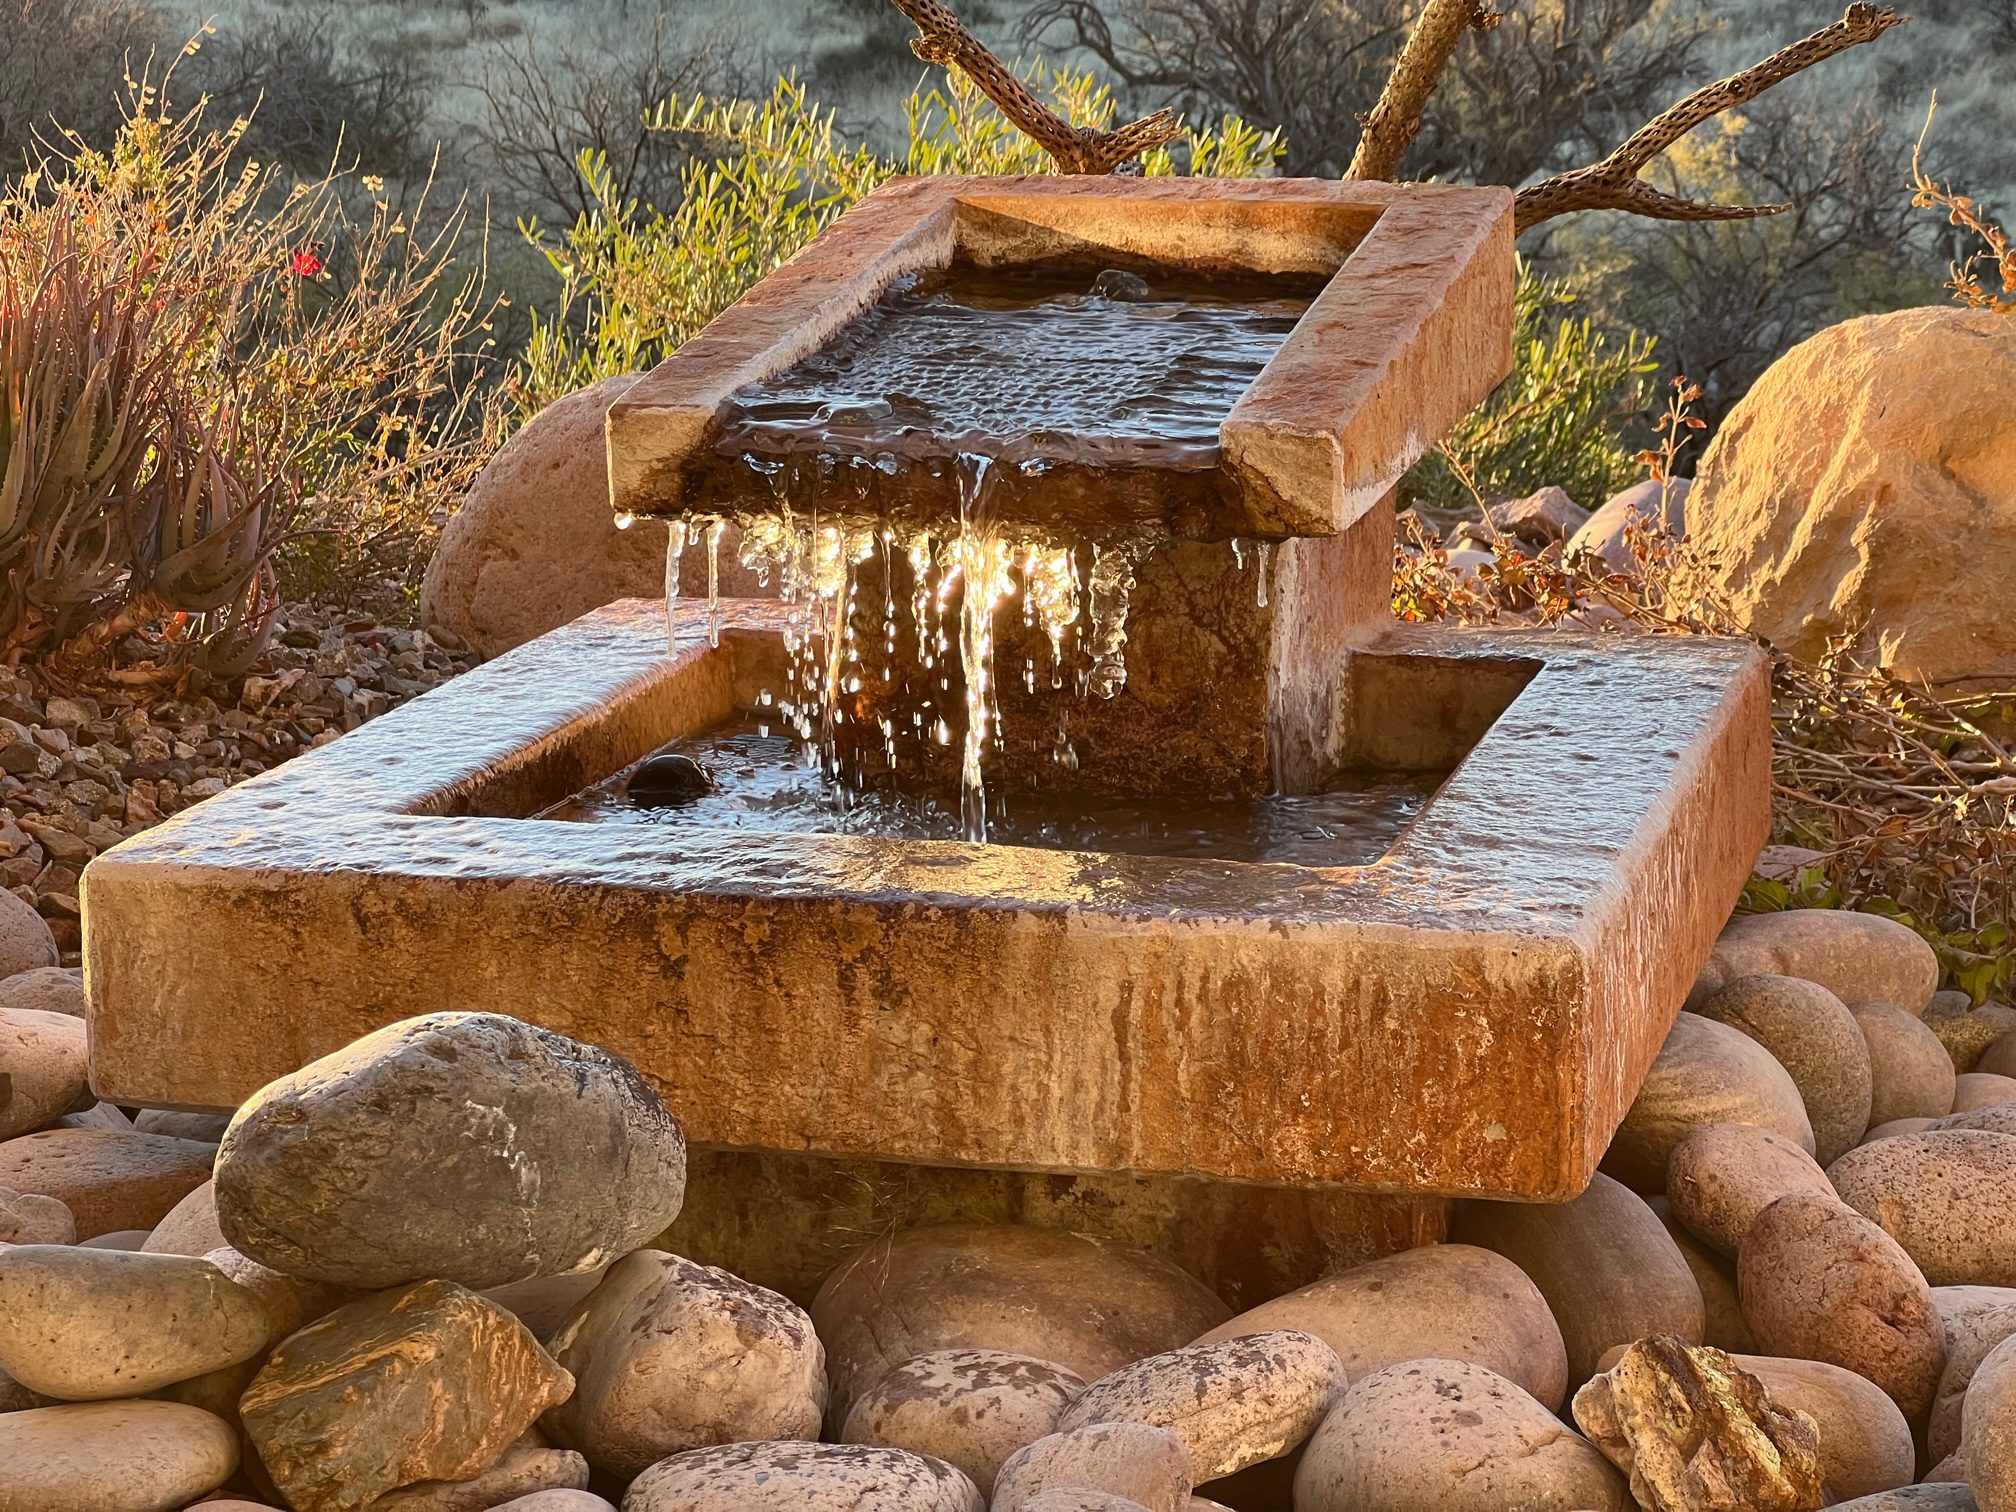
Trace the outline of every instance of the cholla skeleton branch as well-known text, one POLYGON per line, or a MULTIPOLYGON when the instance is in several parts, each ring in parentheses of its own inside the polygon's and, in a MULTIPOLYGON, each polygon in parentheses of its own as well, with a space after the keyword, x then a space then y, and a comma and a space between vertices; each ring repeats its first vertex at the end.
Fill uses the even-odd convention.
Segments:
POLYGON ((1116 129, 1104 132, 1075 126, 1053 113, 988 49, 973 36, 941 0, 891 0, 921 33, 910 42, 912 51, 926 62, 960 70, 1019 128, 1054 158, 1060 172, 1071 174, 1106 174, 1177 137, 1181 129, 1176 113, 1166 108, 1116 129))
POLYGON ((1652 162, 1695 127, 1729 109, 1745 104, 1776 84, 1839 53, 1874 40, 1906 19, 1890 7, 1856 1, 1839 21, 1737 73, 1690 94, 1652 120, 1603 160, 1555 176, 1516 193, 1516 227, 1521 232, 1559 215, 1587 209, 1613 209, 1657 219, 1696 221, 1744 219, 1779 214, 1793 207, 1787 204, 1739 206, 1698 202, 1667 194, 1638 176, 1652 162))

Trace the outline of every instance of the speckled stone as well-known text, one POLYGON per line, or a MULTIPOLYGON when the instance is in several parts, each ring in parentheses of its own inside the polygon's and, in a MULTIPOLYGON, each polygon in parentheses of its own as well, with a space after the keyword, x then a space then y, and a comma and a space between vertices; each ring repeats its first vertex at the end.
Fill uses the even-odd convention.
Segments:
POLYGON ((1005 1461, 992 1488, 991 1512, 1021 1512, 1028 1502, 1045 1491, 1061 1488, 1093 1489, 1129 1498, 1152 1512, 1183 1512, 1197 1478, 1187 1450, 1175 1432, 1145 1424, 1118 1422, 1093 1424, 1048 1435, 1017 1451, 1005 1461))
POLYGON ((987 1503, 964 1474, 943 1463, 895 1449, 789 1441, 739 1443, 690 1451, 661 1460, 633 1481, 623 1503, 624 1512, 861 1512, 872 1507, 878 1512, 982 1512, 987 1503))
POLYGON ((1830 1168, 1829 1176, 1844 1202, 1875 1222, 1900 1245, 1933 1285, 2016 1285, 2016 1135, 1969 1129, 1937 1129, 1886 1140, 1847 1153, 1830 1168))
POLYGON ((963 1349, 920 1355, 883 1373, 854 1403, 841 1433, 845 1442, 904 1449, 952 1464, 981 1487, 992 1487, 1002 1465, 1014 1452, 1053 1432, 1064 1405, 1087 1384, 1077 1374, 1050 1362, 995 1350, 963 1349))
POLYGON ((169 1512, 223 1484, 239 1465, 239 1441, 229 1426, 214 1416, 180 1404, 148 1401, 121 1401, 49 1407, 0 1415, 0 1512, 169 1512))
POLYGON ((1695 1234, 1725 1256, 1733 1257, 1754 1218, 1779 1197, 1797 1192, 1832 1197, 1834 1190, 1821 1166, 1806 1151, 1782 1136, 1753 1125, 1717 1124, 1695 1130, 1675 1148, 1668 1170, 1667 1197, 1675 1216, 1695 1234))
POLYGON ((1904 1118, 1941 1116, 1952 1108, 1955 1070, 1945 1046, 1928 1023, 1886 1003, 1852 1004, 1850 1010, 1868 1046, 1872 1075, 1872 1094, 1869 1120, 1872 1127, 1904 1118))
POLYGON ((1788 976, 1753 975, 1735 978, 1696 1007, 1698 1014, 1742 1031, 1765 1047, 1785 1068, 1799 1090, 1813 1131, 1816 1159, 1823 1165, 1855 1145, 1870 1123, 1872 1082, 1870 1051, 1862 1031, 1844 1001, 1819 983, 1788 976))

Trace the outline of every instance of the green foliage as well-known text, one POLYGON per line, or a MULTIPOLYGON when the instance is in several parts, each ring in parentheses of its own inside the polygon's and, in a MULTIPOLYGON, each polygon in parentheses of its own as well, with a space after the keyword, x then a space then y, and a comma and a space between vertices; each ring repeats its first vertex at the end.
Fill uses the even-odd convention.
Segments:
MULTIPOLYGON (((886 159, 840 135, 833 113, 810 100, 802 84, 783 78, 766 101, 667 100, 652 122, 657 129, 682 134, 699 149, 683 175, 679 204, 669 211, 621 198, 606 162, 590 153, 579 164, 594 207, 556 238, 534 222, 521 227, 561 280, 560 298, 550 310, 531 312, 532 332, 516 383, 518 401, 527 412, 603 378, 651 366, 877 186, 894 175, 1038 173, 1052 171, 1050 160, 962 78, 941 89, 914 92, 905 103, 908 145, 900 160, 886 159)), ((1195 131, 1143 160, 1148 174, 1194 173, 1247 178, 1267 171, 1281 151, 1278 138, 1229 116, 1212 129, 1195 131)), ((1053 107, 1077 125, 1109 126, 1117 110, 1110 91, 1086 75, 1059 71, 1043 75, 1053 107)))
POLYGON ((1773 912, 1796 908, 1850 908, 1894 920, 1914 930, 1931 944, 1942 968, 1942 979, 1978 1004, 1993 996, 2006 999, 2016 994, 2016 932, 2007 920, 1992 920, 1978 928, 1940 928, 1925 921, 1890 898, 1879 896, 1855 899, 1818 865, 1804 868, 1793 882, 1754 876, 1744 890, 1739 909, 1746 912, 1773 912))
POLYGON ((1475 493, 1490 499, 1525 496, 1551 483, 1592 509, 1637 479, 1640 467, 1622 437, 1623 426, 1646 411, 1652 391, 1653 340, 1628 329, 1620 340, 1597 328, 1589 317, 1560 313, 1577 305, 1577 296, 1564 281, 1542 276, 1522 263, 1516 294, 1515 371, 1488 400, 1458 424, 1440 447, 1409 472, 1401 487, 1402 504, 1456 510, 1473 503, 1475 493))

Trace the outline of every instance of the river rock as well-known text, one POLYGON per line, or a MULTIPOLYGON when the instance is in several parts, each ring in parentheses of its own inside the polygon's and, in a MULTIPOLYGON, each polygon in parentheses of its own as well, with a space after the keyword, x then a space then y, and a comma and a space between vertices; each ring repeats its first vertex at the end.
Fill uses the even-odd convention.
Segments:
POLYGON ((53 1129, 98 1129, 119 1132, 131 1132, 134 1128, 132 1121, 115 1105, 100 1101, 77 1111, 62 1115, 48 1126, 53 1129))
POLYGON ((659 1461, 633 1482, 623 1504, 624 1512, 868 1512, 982 1512, 987 1504, 969 1479, 949 1465, 900 1450, 862 1446, 785 1441, 729 1444, 691 1451, 659 1461))
POLYGON ((1597 1449, 1510 1381, 1468 1362, 1427 1359, 1395 1364, 1356 1381, 1311 1437, 1294 1480, 1296 1512, 1500 1512, 1516 1507, 1555 1512, 1632 1512, 1626 1480, 1597 1449))
POLYGON ((1334 1274, 1249 1310, 1204 1333, 1197 1342, 1208 1343, 1276 1329, 1298 1329, 1320 1338, 1340 1355, 1350 1380, 1417 1357, 1468 1360, 1508 1379, 1552 1409, 1566 1400, 1567 1360, 1562 1331, 1539 1288, 1516 1263, 1491 1250, 1462 1242, 1414 1248, 1334 1274))
POLYGON ((1183 1439, 1168 1429, 1140 1423, 1116 1422, 1088 1425, 1048 1435, 1015 1452, 1004 1463, 992 1488, 991 1512, 1018 1512, 1047 1490, 1061 1488, 1087 1488, 1125 1497, 1154 1512, 1184 1512, 1196 1475, 1183 1439))
POLYGON ((142 1248, 144 1252, 197 1256, 204 1255, 227 1244, 217 1222, 214 1183, 206 1181, 192 1191, 156 1225, 142 1248))
POLYGON ((1570 536, 1566 549, 1567 556, 1590 551, 1601 557, 1611 572, 1634 575, 1641 569, 1629 536, 1633 530, 1653 541, 1662 535, 1677 538, 1685 533, 1685 502, 1693 480, 1675 478, 1664 480, 1645 480, 1613 495, 1570 536))
MULTIPOLYGON (((1969 1309, 1956 1316, 1942 1307, 1947 1347, 1945 1366, 1938 1386, 1925 1435, 1927 1456, 1936 1461, 1960 1448, 1963 1404, 1968 1390, 1982 1362, 2004 1340, 2016 1334, 2016 1290, 2008 1290, 2009 1301, 1991 1307, 1969 1309)), ((1934 1288, 1935 1305, 1941 1300, 1941 1292, 1953 1290, 1934 1288)))
POLYGON ((1764 974, 1798 978, 1821 985, 1845 1002, 1886 1002, 1914 1014, 1923 1013, 1941 974, 1932 946, 1908 927, 1877 915, 1830 909, 1800 909, 1735 917, 1724 929, 1689 998, 1690 1009, 1739 977, 1764 974))
POLYGON ((141 1252, 147 1239, 151 1236, 151 1229, 117 1230, 78 1241, 81 1247, 129 1252, 141 1252))
POLYGON ((209 1178, 216 1153, 215 1146, 154 1135, 90 1129, 58 1129, 36 1133, 0 1143, 0 1186, 56 1197, 73 1212, 80 1241, 119 1230, 154 1228, 186 1195, 209 1178))
POLYGON ((58 1199, 33 1193, 22 1193, 0 1186, 0 1245, 67 1245, 76 1243, 76 1227, 74 1218, 67 1206, 58 1199))
POLYGON ((1772 1402, 1783 1409, 1805 1413, 1817 1425, 1819 1463, 1831 1495, 1845 1499, 1910 1484, 1915 1473, 1915 1449, 1910 1426, 1895 1403, 1881 1388, 1857 1373, 1822 1361, 1743 1354, 1732 1356, 1737 1366, 1761 1380, 1772 1402))
POLYGON ((1965 1396, 1962 1417, 1962 1439, 1965 1476, 1983 1512, 2016 1512, 2016 1337, 1999 1343, 1978 1365, 1965 1396))
POLYGON ((2016 1135, 1965 1129, 1945 1129, 1903 1136, 1850 1152, 1832 1166, 1829 1174, 1843 1201, 1872 1220, 1901 1245, 1933 1285, 2016 1286, 2016 1135))
POLYGON ((165 1110, 143 1109, 133 1118, 133 1126, 140 1131, 214 1144, 220 1143, 232 1115, 182 1112, 165 1110))
POLYGON ((87 1039, 84 1021, 67 1015, 0 1006, 0 1141, 45 1127, 72 1109, 87 1092, 87 1039))
POLYGON ((1559 1322, 1566 1349, 1570 1387, 1593 1375, 1605 1350, 1652 1333, 1672 1334, 1699 1343, 1705 1323, 1703 1300, 1690 1269, 1661 1222, 1640 1197, 1615 1180, 1598 1173, 1582 1196, 1561 1204, 1467 1202, 1458 1207, 1450 1237, 1493 1250, 1514 1262, 1538 1287, 1559 1322))
POLYGON ((1783 1066, 1761 1045, 1737 1029, 1690 1013, 1681 1013, 1611 1143, 1602 1163, 1603 1171, 1643 1194, 1662 1193, 1671 1152, 1692 1129, 1715 1123, 1748 1123, 1774 1130, 1810 1152, 1815 1141, 1799 1090, 1783 1066))
POLYGON ((431 1281, 373 1295, 341 1308, 283 1341, 254 1379, 240 1403, 244 1426, 274 1482, 293 1504, 320 1512, 353 1512, 398 1487, 431 1480, 468 1480, 487 1471, 541 1414, 571 1393, 573 1382, 509 1313, 453 1282, 431 1281))
POLYGON ((34 1391, 70 1402, 132 1397, 248 1358, 263 1346, 268 1322, 260 1301, 203 1259, 40 1245, 0 1247, 0 1368, 34 1391))
POLYGON ((2016 1031, 2002 1036, 1988 1046, 1972 1069, 1977 1072, 2016 1079, 2016 1031))
POLYGON ((1592 1442, 1628 1476, 1636 1504, 1660 1512, 1704 1512, 1716 1508, 1742 1508, 1746 1512, 1808 1512, 1825 1504, 1818 1432, 1811 1419, 1774 1401, 1762 1383, 1721 1351, 1690 1345, 1672 1336, 1656 1335, 1627 1346, 1617 1364, 1579 1389, 1574 1402, 1575 1420, 1592 1442))
POLYGON ((1954 1100, 1951 1113, 1963 1113, 2016 1103, 2016 1078, 1975 1071, 1956 1076, 1954 1100))
POLYGON ((571 1312, 551 1341, 554 1358, 576 1378, 573 1395, 547 1413, 541 1425, 557 1444, 580 1450, 598 1470, 628 1478, 668 1455, 727 1442, 818 1438, 826 1404, 824 1352, 810 1318, 788 1299, 722 1271, 648 1248, 631 1254, 611 1267, 601 1284, 571 1312))
POLYGON ((1841 998, 1815 982, 1787 976, 1754 975, 1735 978, 1697 1006, 1699 1015, 1740 1030, 1765 1047, 1786 1070, 1800 1093, 1813 1133, 1816 1159, 1823 1165, 1859 1142, 1871 1118, 1872 1080, 1870 1050, 1855 1018, 1841 998))
POLYGON ((1966 992, 1948 990, 1935 993, 1923 1015, 1923 1020, 1945 1047, 1956 1072, 1973 1071, 1986 1048, 2004 1035, 2016 1033, 2016 1007, 1987 1001, 1977 1006, 1966 992))
POLYGON ((1973 1130, 2007 1135, 2016 1134, 2016 1104, 2003 1103, 1948 1115, 1939 1119, 1926 1121, 1926 1127, 1911 1132, 1935 1132, 1949 1130, 1973 1130))
POLYGON ((855 1398, 886 1370, 922 1354, 962 1348, 994 1349, 1052 1361, 1090 1381, 1137 1359, 1187 1343, 1225 1319, 1229 1311, 1216 1296, 1178 1268, 1152 1255, 1078 1234, 1006 1224, 945 1224, 898 1231, 855 1252, 829 1275, 809 1309, 827 1353, 831 1422, 843 1425, 855 1398))
POLYGON ((1843 1203, 1823 1197, 1795 1195, 1779 1199, 1760 1214, 1746 1235, 1738 1255, 1739 1293, 1746 1318, 1769 1354, 1824 1361, 1850 1369, 1881 1386, 1910 1420, 1922 1421, 1930 1406, 1944 1362, 1944 1329, 1923 1274, 1889 1235, 1843 1203))
POLYGON ((1945 1047, 1927 1023, 1888 1003, 1852 1004, 1850 1010, 1868 1048, 1872 1073, 1871 1126, 1913 1117, 1940 1117, 1952 1107, 1955 1072, 1945 1047))
POLYGON ((1979 1512, 1979 1507, 1970 1488, 1963 1483, 1949 1482, 1927 1482, 1833 1504, 1833 1512, 1979 1512))
POLYGON ((607 1266, 555 1276, 536 1277, 485 1290, 483 1294, 518 1317, 530 1332, 543 1343, 547 1343, 577 1304, 596 1288, 607 1273, 607 1266))
POLYGON ((469 1480, 424 1482, 404 1487, 370 1502, 367 1512, 487 1512, 533 1494, 557 1490, 586 1493, 591 1473, 587 1461, 578 1453, 545 1445, 532 1434, 510 1447, 492 1468, 469 1480))
POLYGON ((0 1415, 0 1512, 171 1512, 223 1484, 237 1468, 240 1448, 236 1434, 223 1421, 181 1404, 147 1401, 122 1401, 57 1406, 0 1415))
POLYGON ((980 1487, 992 1487, 1003 1463, 1016 1451, 1052 1433, 1065 1403, 1086 1384, 1080 1376, 1050 1362, 992 1350, 960 1349, 918 1356, 885 1372, 856 1399, 840 1434, 845 1442, 903 1449, 951 1464, 980 1487))
POLYGON ((59 1014, 80 1019, 84 1018, 85 1006, 81 969, 56 966, 41 966, 0 979, 0 1009, 22 1009, 59 1014))
POLYGON ((498 1505, 490 1512, 619 1512, 616 1507, 602 1498, 585 1491, 563 1490, 548 1490, 517 1498, 498 1505))
POLYGON ((1833 1197, 1834 1190, 1815 1158, 1783 1136, 1753 1125, 1719 1124, 1695 1129, 1675 1149, 1668 1166, 1667 1199, 1676 1218, 1720 1253, 1733 1258, 1753 1219, 1770 1203, 1793 1192, 1833 1197))
POLYGON ((59 966, 60 956, 52 931, 36 910, 10 891, 0 890, 0 929, 0 978, 9 978, 20 973, 59 966))
POLYGON ((1058 1416, 1059 1433, 1104 1422, 1138 1422, 1168 1429, 1183 1441, 1198 1481, 1214 1480, 1292 1451, 1309 1436, 1346 1385, 1345 1367, 1335 1350, 1314 1335, 1301 1331, 1278 1330, 1177 1349, 1124 1366, 1087 1386, 1058 1416))
POLYGON ((1921 1117, 1912 1117, 1893 1120, 1874 1126, 1866 1133, 1860 1144, 1864 1146, 1877 1143, 1883 1140, 1923 1132, 1937 1124, 1939 1120, 1921 1117))
POLYGON ((276 1270, 357 1287, 388 1287, 419 1279, 450 1279, 476 1288, 599 1266, 648 1242, 676 1217, 683 1196, 685 1159, 680 1126, 632 1065, 601 1050, 499 1014, 441 1013, 393 1024, 266 1086, 239 1110, 216 1156, 216 1204, 223 1234, 236 1249, 276 1270))
POLYGON ((1741 1311, 1736 1285, 1734 1262, 1703 1242, 1672 1215, 1667 1197, 1646 1198, 1648 1207, 1658 1216, 1693 1273, 1704 1303, 1703 1344, 1734 1354, 1753 1353, 1759 1348, 1741 1311))

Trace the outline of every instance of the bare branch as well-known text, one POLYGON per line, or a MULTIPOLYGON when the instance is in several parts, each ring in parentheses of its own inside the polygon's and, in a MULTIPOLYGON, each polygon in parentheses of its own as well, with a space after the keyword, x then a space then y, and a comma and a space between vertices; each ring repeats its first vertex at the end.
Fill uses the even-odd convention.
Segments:
POLYGON ((921 32, 909 45, 921 60, 964 72, 1009 120, 1045 150, 1065 174, 1105 174, 1176 137, 1180 129, 1175 113, 1167 108, 1106 133, 1078 127, 1056 115, 1030 92, 1006 65, 972 35, 941 0, 891 0, 921 32))
POLYGON ((1435 90, 1459 40, 1466 31, 1494 26, 1500 17, 1479 0, 1427 0, 1372 112, 1364 118, 1363 131, 1345 178, 1360 180, 1391 180, 1419 130, 1425 105, 1435 90))
POLYGON ((1613 209, 1657 219, 1698 221, 1744 219, 1782 213, 1791 205, 1726 206, 1687 200, 1659 191, 1638 177, 1646 166, 1697 126, 1728 109, 1742 105, 1782 81, 1852 47, 1873 41, 1906 19, 1891 7, 1855 1, 1841 20, 1785 48, 1749 68, 1692 93, 1642 127, 1622 145, 1599 162, 1563 173, 1518 192, 1515 199, 1516 228, 1520 233, 1559 215, 1587 209, 1613 209))

